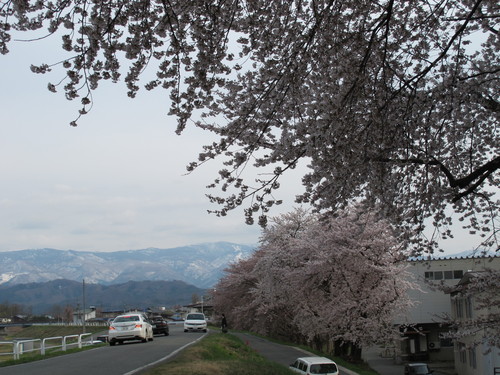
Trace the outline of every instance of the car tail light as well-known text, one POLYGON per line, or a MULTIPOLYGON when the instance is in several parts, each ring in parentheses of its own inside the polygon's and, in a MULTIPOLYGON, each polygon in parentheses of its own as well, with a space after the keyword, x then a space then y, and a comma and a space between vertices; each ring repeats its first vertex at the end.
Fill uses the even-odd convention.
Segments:
POLYGON ((116 328, 112 326, 111 327, 110 325, 109 330, 115 330, 116 328))
POLYGON ((136 323, 135 328, 141 328, 142 326, 142 324, 137 324, 136 323))

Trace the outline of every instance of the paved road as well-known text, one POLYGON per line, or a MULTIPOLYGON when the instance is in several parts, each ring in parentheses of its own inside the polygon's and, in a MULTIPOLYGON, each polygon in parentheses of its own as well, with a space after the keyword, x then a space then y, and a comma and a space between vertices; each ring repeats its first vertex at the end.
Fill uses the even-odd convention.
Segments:
MULTIPOLYGON (((404 375, 404 365, 400 364, 396 364, 392 358, 384 358, 379 355, 380 351, 375 348, 371 348, 364 351, 364 358, 368 363, 372 369, 376 370, 379 374, 384 375, 404 375)), ((433 375, 446 375, 455 374, 454 368, 452 363, 446 362, 447 363, 429 363, 430 368, 433 370, 433 375)))
POLYGON ((166 359, 182 348, 194 342, 202 337, 203 333, 184 333, 181 326, 170 326, 170 336, 155 335, 154 341, 146 343, 132 342, 121 345, 100 347, 81 352, 24 364, 0 368, 0 375, 89 375, 131 375, 140 373, 144 366, 166 359))
MULTIPOLYGON (((272 361, 288 366, 298 357, 316 355, 295 347, 277 344, 267 340, 249 334, 241 333, 233 333, 264 357, 272 361)), ((395 364, 392 359, 382 358, 378 356, 378 352, 373 351, 369 353, 366 359, 370 366, 381 375, 404 375, 404 366, 395 364)), ((430 367, 434 369, 434 375, 447 375, 455 373, 452 368, 451 372, 444 368, 434 367, 431 363, 430 367)), ((358 374, 339 365, 340 375, 356 375, 358 374)))
MULTIPOLYGON (((307 356, 316 356, 299 348, 286 345, 277 344, 259 337, 244 333, 233 333, 237 336, 244 342, 259 353, 261 355, 267 359, 281 364, 287 366, 294 362, 296 358, 307 356)), ((356 373, 339 366, 340 373, 343 375, 357 375, 356 373)))

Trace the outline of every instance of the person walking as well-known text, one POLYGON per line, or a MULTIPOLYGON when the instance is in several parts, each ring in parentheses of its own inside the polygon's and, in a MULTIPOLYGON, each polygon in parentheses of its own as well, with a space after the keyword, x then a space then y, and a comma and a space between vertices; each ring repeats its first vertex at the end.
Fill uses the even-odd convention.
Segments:
POLYGON ((222 314, 221 328, 223 333, 227 333, 228 329, 227 328, 227 321, 225 315, 226 314, 222 314))

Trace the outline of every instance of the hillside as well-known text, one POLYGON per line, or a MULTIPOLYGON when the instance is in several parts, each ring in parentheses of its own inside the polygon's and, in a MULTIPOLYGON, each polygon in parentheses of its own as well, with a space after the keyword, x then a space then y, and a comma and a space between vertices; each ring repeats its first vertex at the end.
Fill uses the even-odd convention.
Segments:
POLYGON ((42 282, 59 279, 66 279, 81 282, 84 278, 87 283, 107 285, 122 284, 131 281, 156 280, 180 280, 200 288, 208 288, 213 286, 221 277, 225 268, 230 264, 248 256, 254 251, 254 246, 245 245, 222 242, 217 242, 167 249, 150 248, 139 250, 131 250, 112 252, 88 252, 71 250, 41 249, 0 252, 0 283, 9 285, 42 282))
MULTIPOLYGON (((191 303, 192 294, 202 295, 204 290, 180 281, 130 281, 125 283, 112 285, 86 284, 85 289, 86 305, 101 308, 105 310, 139 308, 163 306, 183 305, 191 303)), ((82 282, 60 279, 41 283, 34 283, 10 285, 6 284, 0 285, 0 303, 19 304, 30 307, 35 315, 49 312, 52 307, 69 305, 74 308, 82 302, 82 282)))

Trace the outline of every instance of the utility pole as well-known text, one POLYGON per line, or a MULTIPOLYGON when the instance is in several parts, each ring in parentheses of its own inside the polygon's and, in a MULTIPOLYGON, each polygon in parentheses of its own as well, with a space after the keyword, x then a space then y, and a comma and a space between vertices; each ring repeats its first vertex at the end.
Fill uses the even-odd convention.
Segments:
POLYGON ((85 281, 83 278, 83 320, 82 318, 83 333, 86 333, 85 320, 85 281))

